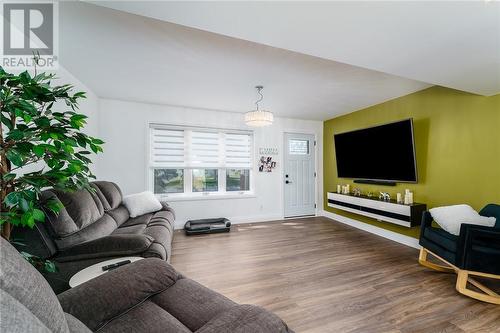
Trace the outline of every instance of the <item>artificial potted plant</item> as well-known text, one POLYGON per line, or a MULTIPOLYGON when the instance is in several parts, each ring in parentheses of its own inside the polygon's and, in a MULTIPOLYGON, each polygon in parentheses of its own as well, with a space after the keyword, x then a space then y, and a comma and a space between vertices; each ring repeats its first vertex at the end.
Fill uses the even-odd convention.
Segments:
MULTIPOLYGON (((85 97, 85 92, 73 92, 73 85, 53 85, 54 74, 43 73, 31 75, 26 71, 17 75, 8 73, 0 66, 0 115, 1 119, 0 134, 0 220, 1 236, 9 241, 13 227, 33 227, 36 223, 45 221, 45 211, 59 212, 61 203, 54 201, 45 202, 42 207, 40 196, 42 190, 49 187, 66 191, 72 191, 85 188, 90 190, 89 179, 94 177, 89 167, 91 161, 88 156, 102 151, 102 140, 86 135, 82 130, 86 122, 86 116, 77 112, 79 101, 85 97)), ((25 258, 41 270, 50 271, 53 267, 50 262, 40 261, 35 257, 24 253, 25 258)))

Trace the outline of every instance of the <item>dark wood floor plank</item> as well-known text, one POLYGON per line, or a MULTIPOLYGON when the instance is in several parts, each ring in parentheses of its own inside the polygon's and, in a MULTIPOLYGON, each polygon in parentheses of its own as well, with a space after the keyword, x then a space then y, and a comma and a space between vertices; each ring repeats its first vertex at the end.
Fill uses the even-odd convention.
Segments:
POLYGON ((188 237, 178 230, 174 238, 172 263, 178 270, 186 275, 240 303, 247 303, 260 305, 278 314, 297 332, 349 332, 353 333, 398 332, 484 332, 493 333, 500 332, 500 307, 480 302, 458 294, 455 290, 455 275, 436 273, 417 264, 418 252, 414 249, 322 217, 264 223, 235 225, 230 233, 188 237))

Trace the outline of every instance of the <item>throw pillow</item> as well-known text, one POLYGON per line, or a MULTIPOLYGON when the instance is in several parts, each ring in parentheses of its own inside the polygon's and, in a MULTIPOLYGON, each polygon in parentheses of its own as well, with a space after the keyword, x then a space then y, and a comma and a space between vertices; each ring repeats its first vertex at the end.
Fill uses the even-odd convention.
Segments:
POLYGON ((493 227, 496 221, 496 217, 485 217, 480 215, 471 207, 468 205, 462 204, 460 205, 456 205, 439 207, 433 208, 429 210, 434 220, 442 228, 446 231, 454 235, 459 236, 461 224, 472 224, 493 227))
POLYGON ((158 211, 162 209, 162 205, 152 192, 148 191, 129 195, 123 197, 123 203, 128 210, 131 218, 158 211))

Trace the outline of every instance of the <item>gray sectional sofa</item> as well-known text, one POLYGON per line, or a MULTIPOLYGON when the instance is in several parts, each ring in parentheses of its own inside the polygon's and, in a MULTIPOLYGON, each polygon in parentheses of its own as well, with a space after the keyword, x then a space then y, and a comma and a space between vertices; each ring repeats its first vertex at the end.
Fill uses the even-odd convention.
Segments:
POLYGON ((238 305, 225 297, 179 274, 165 260, 149 258, 137 261, 109 272, 56 296, 42 276, 4 239, 0 237, 0 332, 18 333, 43 332, 73 333, 108 332, 140 332, 154 333, 158 332, 201 333, 282 333, 291 332, 280 318, 260 307, 249 305, 238 305))
POLYGON ((99 262, 117 257, 130 256, 152 257, 170 261, 171 247, 175 217, 174 211, 166 203, 162 203, 163 208, 156 212, 136 217, 130 218, 128 210, 122 203, 122 193, 120 189, 115 183, 103 181, 97 181, 90 183, 94 191, 82 190, 70 193, 53 190, 47 190, 42 195, 43 200, 55 199, 60 201, 64 207, 57 215, 46 211, 48 218, 44 223, 39 223, 31 230, 18 228, 14 228, 14 238, 19 239, 24 245, 18 249, 38 256, 55 261, 59 269, 58 273, 47 277, 49 282, 56 292, 61 292, 69 288, 68 282, 72 275, 84 268, 99 262))

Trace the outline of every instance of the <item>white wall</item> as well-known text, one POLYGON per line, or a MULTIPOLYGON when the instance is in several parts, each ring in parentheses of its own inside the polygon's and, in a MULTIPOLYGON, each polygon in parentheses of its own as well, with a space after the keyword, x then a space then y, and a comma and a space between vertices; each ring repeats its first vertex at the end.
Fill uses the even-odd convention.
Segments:
MULTIPOLYGON (((69 84, 74 86, 73 92, 83 91, 86 92, 87 99, 79 99, 79 112, 84 114, 88 116, 87 123, 84 129, 85 133, 92 136, 98 137, 98 117, 99 99, 96 94, 92 91, 80 81, 64 68, 60 66, 56 73, 57 79, 52 82, 56 85, 69 84)), ((63 109, 68 108, 64 105, 58 105, 58 109, 63 109)))
MULTIPOLYGON (((180 125, 187 125, 237 129, 241 128, 248 129, 244 123, 242 114, 171 106, 129 102, 106 99, 100 99, 98 136, 105 141, 104 152, 97 160, 98 179, 114 181, 119 184, 125 194, 147 190, 148 128, 150 122, 180 125)), ((219 217, 227 217, 236 222, 250 222, 283 218, 283 178, 282 174, 283 132, 308 133, 315 134, 318 142, 316 155, 317 185, 317 206, 319 210, 322 206, 322 136, 323 122, 280 118, 276 118, 274 124, 269 127, 256 129, 254 133, 255 149, 255 161, 258 160, 258 147, 277 147, 279 151, 277 167, 272 173, 262 173, 254 172, 255 197, 234 199, 203 199, 195 201, 175 201, 171 203, 177 214, 177 226, 181 226, 188 219, 219 217)))
MULTIPOLYGON (((73 93, 81 91, 86 92, 86 99, 79 99, 79 108, 78 112, 88 116, 87 123, 82 131, 90 136, 99 137, 98 130, 99 99, 97 95, 68 71, 64 67, 60 66, 56 73, 57 79, 52 82, 57 85, 70 84, 74 86, 73 93)), ((94 162, 90 165, 90 169, 94 175, 97 174, 96 155, 92 154, 87 156, 94 162)), ((63 104, 56 106, 56 109, 68 111, 68 107, 63 104)))

